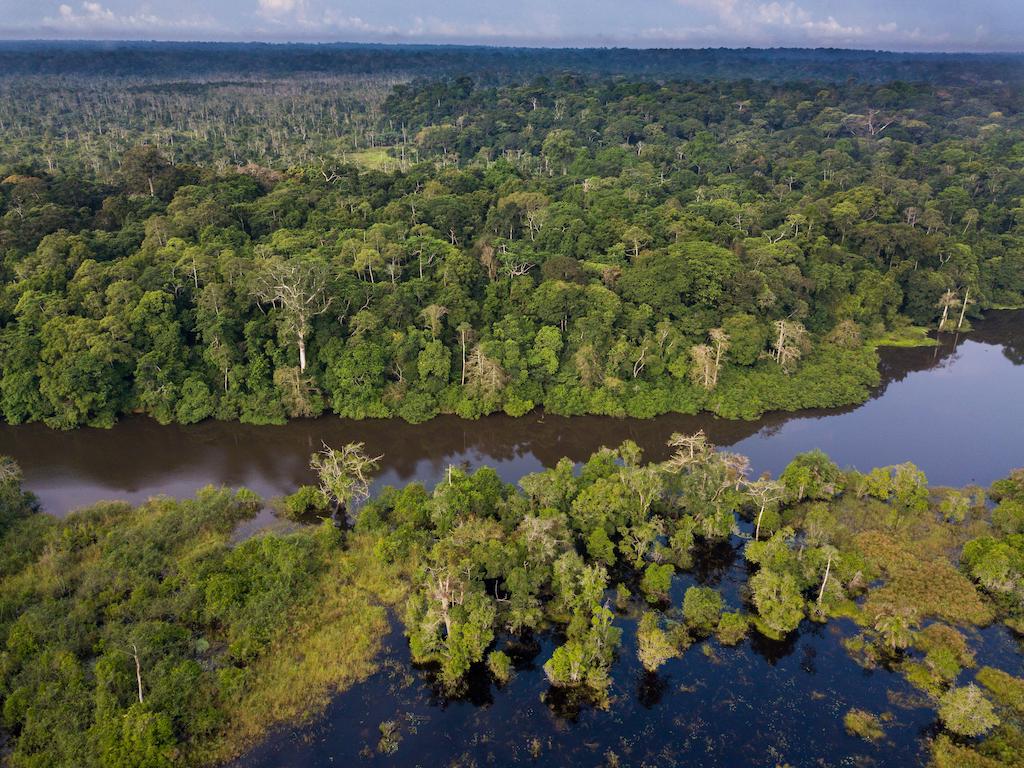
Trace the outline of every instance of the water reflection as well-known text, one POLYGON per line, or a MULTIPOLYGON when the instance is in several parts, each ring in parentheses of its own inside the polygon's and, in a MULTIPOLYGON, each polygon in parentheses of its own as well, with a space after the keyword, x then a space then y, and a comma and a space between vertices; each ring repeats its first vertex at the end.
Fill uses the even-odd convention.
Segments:
MULTIPOLYGON (((657 673, 644 672, 636 656, 636 618, 644 607, 639 603, 616 617, 624 641, 612 670, 611 706, 600 710, 548 685, 541 667, 562 639, 551 633, 502 640, 516 671, 509 683, 496 688, 478 665, 464 697, 451 699, 440 693, 433 670, 412 667, 406 642, 396 624, 385 644, 388 660, 381 671, 333 699, 325 715, 304 728, 283 727, 234 766, 238 768, 291 768, 325 766, 521 765, 536 766, 595 765, 724 766, 747 765, 919 765, 927 762, 927 741, 936 728, 934 707, 900 675, 885 667, 863 669, 846 653, 841 640, 860 631, 848 618, 818 624, 807 620, 783 641, 773 641, 755 633, 734 649, 711 641, 690 647, 682 658, 668 661, 657 673), (886 716, 884 740, 870 744, 846 732, 842 716, 853 707, 886 716), (376 748, 381 721, 399 722, 402 739, 396 754, 382 754, 376 748)), ((734 537, 728 556, 715 549, 696 553, 695 572, 718 574, 729 610, 738 609, 748 564, 736 554, 743 543, 734 537)), ((1019 674, 1019 645, 1005 627, 993 626, 969 633, 979 667, 990 663, 1019 674)), ((673 605, 678 605, 686 585, 697 583, 693 573, 685 573, 673 585, 673 605)))
POLYGON ((430 485, 442 477, 448 464, 493 465, 507 481, 552 464, 564 456, 581 461, 601 446, 633 439, 655 460, 668 454, 665 443, 672 432, 706 431, 714 443, 749 455, 754 473, 779 471, 795 453, 819 446, 841 463, 862 468, 910 460, 922 467, 932 481, 945 484, 988 483, 1024 461, 1019 448, 1024 435, 1024 411, 1018 403, 1024 388, 1024 312, 997 312, 969 335, 943 335, 941 347, 882 351, 882 384, 870 402, 850 408, 769 414, 754 422, 730 421, 708 416, 669 415, 649 420, 582 417, 567 419, 538 413, 517 420, 498 415, 472 422, 445 416, 417 426, 395 421, 348 421, 329 417, 270 428, 212 422, 191 426, 161 426, 145 418, 128 418, 111 430, 85 429, 61 433, 38 425, 0 426, 0 452, 14 456, 24 467, 27 486, 39 495, 45 509, 58 515, 100 499, 119 498, 137 502, 157 493, 186 497, 205 484, 244 485, 267 497, 285 493, 311 479, 307 458, 325 442, 333 445, 362 440, 371 453, 385 455, 377 486, 420 480, 430 485))

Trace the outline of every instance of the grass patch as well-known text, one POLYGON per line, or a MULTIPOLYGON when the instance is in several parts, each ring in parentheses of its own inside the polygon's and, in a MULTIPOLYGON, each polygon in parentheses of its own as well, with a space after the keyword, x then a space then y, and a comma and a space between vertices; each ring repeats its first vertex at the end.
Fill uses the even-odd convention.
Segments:
POLYGON ((1024 715, 1024 679, 1016 677, 998 669, 987 666, 978 671, 977 681, 987 689, 999 705, 1012 709, 1019 715, 1024 715))
POLYGON ((853 708, 845 714, 843 720, 846 731, 850 734, 871 742, 880 741, 884 736, 884 731, 878 717, 871 713, 864 710, 853 708))
POLYGON ((378 656, 383 639, 388 633, 388 610, 405 599, 410 578, 404 568, 382 564, 373 554, 374 539, 367 536, 352 536, 347 550, 339 552, 323 575, 315 595, 291 624, 288 633, 253 667, 252 686, 227 712, 229 724, 223 739, 209 756, 211 762, 221 762, 237 756, 254 744, 275 724, 305 722, 325 710, 332 696, 376 672, 379 667, 378 656))
POLYGON ((930 329, 919 326, 907 326, 888 331, 884 335, 872 339, 868 342, 873 348, 884 347, 893 347, 904 348, 937 346, 938 341, 928 336, 930 329))
POLYGON ((873 616, 893 611, 910 611, 920 618, 933 617, 955 624, 986 625, 994 618, 992 609, 983 599, 973 583, 962 574, 947 560, 940 558, 929 558, 908 542, 902 542, 880 531, 869 531, 856 535, 857 548, 871 561, 878 566, 886 578, 884 585, 871 589, 863 607, 866 614, 873 616))
POLYGON ((399 162, 389 154, 389 147, 377 147, 373 148, 346 152, 344 157, 345 161, 363 170, 383 170, 387 167, 394 168, 399 162))

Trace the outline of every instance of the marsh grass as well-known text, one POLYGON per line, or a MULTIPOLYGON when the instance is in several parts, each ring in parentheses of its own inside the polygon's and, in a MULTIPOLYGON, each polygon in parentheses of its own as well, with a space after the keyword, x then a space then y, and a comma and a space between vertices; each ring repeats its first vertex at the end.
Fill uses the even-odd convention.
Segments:
POLYGON ((928 335, 930 329, 919 326, 906 326, 888 331, 883 335, 870 340, 869 344, 875 348, 882 347, 894 347, 905 348, 938 346, 938 341, 928 335))
POLYGON ((850 734, 871 742, 880 741, 884 736, 884 730, 878 717, 871 713, 864 710, 853 708, 845 714, 843 720, 846 731, 850 734))
POLYGON ((275 725, 307 722, 325 709, 335 694, 368 677, 379 669, 382 642, 388 633, 388 611, 405 599, 413 563, 408 560, 400 564, 386 565, 373 555, 374 539, 368 536, 352 535, 345 550, 339 550, 331 560, 317 587, 315 597, 302 607, 271 651, 260 658, 249 677, 252 683, 243 696, 232 703, 227 712, 228 725, 215 749, 205 756, 204 762, 219 762, 235 757, 254 744, 275 725))
POLYGON ((986 625, 994 618, 993 610, 970 581, 945 558, 931 558, 913 543, 895 538, 878 531, 860 533, 855 539, 860 551, 879 568, 885 579, 883 584, 870 590, 863 606, 864 613, 874 616, 895 610, 914 613, 918 618, 935 617, 956 624, 986 625))

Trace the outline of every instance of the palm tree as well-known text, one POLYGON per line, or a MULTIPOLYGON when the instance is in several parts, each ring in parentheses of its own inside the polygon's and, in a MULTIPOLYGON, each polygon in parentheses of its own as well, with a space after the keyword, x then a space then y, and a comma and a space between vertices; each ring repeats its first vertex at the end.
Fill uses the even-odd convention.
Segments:
POLYGON ((886 643, 894 652, 908 647, 911 643, 913 638, 912 631, 918 623, 915 617, 902 613, 882 613, 876 617, 874 628, 884 638, 886 643))

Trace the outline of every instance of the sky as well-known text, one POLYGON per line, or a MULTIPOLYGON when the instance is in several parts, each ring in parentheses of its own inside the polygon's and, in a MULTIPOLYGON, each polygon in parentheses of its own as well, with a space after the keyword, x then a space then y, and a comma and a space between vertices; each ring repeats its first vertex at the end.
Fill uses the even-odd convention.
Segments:
POLYGON ((676 47, 755 46, 841 47, 898 50, 973 51, 1024 51, 1024 0, 416 0, 107 0, 0 0, 0 39, 109 39, 321 41, 444 43, 476 43, 498 45, 676 47))

